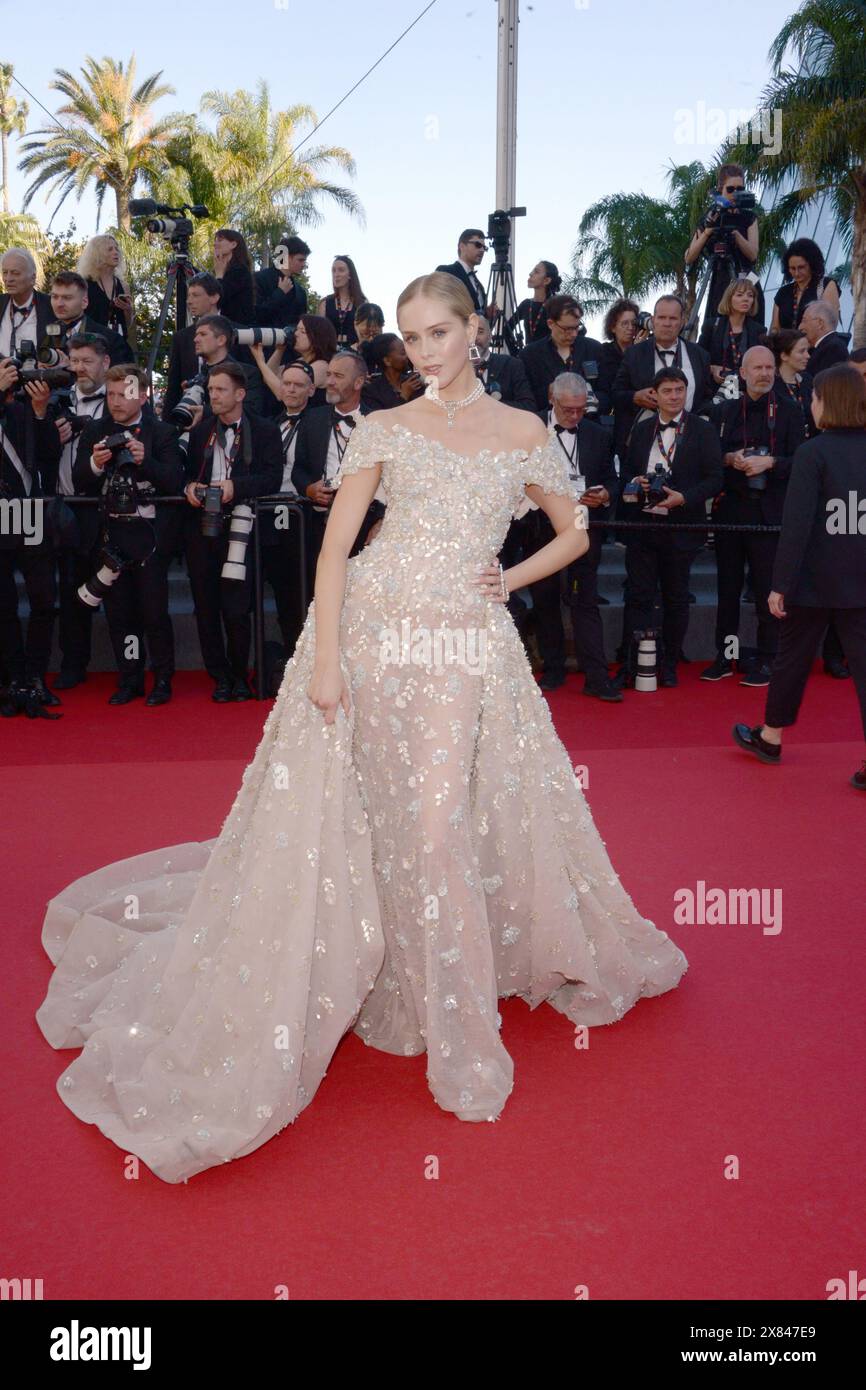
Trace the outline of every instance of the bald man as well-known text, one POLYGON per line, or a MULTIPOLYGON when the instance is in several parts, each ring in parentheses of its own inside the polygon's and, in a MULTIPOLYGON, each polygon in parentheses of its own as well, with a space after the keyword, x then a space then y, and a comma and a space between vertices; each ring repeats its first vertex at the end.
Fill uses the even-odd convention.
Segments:
MULTIPOLYGON (((779 526, 794 453, 806 437, 802 412, 792 401, 775 397, 775 359, 769 348, 754 346, 744 354, 740 368, 740 399, 713 406, 713 418, 719 427, 724 467, 724 490, 714 505, 713 521, 756 526, 779 526)), ((770 614, 768 605, 778 533, 728 532, 715 531, 718 595, 716 634, 717 657, 701 677, 705 681, 716 681, 733 674, 735 660, 741 673, 740 685, 767 686, 777 643, 777 620, 770 614), (747 561, 751 572, 756 606, 758 659, 751 666, 739 661, 740 600, 747 561)))

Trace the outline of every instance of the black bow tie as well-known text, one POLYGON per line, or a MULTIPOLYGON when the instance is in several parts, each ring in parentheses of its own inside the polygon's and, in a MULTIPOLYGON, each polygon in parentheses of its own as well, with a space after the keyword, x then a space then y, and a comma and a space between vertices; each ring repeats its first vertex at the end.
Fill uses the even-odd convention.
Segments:
POLYGON ((354 415, 350 414, 345 415, 337 414, 335 418, 337 423, 345 423, 351 429, 355 428, 356 422, 354 415))
POLYGON ((105 400, 105 390, 103 390, 91 395, 84 395, 79 397, 80 402, 88 402, 98 400, 105 400))
POLYGON ((557 423, 554 428, 558 434, 564 433, 568 433, 573 435, 577 433, 576 427, 566 427, 557 423))
POLYGON ((672 430, 676 430, 678 426, 676 421, 671 421, 667 423, 659 423, 659 428, 660 432, 666 432, 672 430))

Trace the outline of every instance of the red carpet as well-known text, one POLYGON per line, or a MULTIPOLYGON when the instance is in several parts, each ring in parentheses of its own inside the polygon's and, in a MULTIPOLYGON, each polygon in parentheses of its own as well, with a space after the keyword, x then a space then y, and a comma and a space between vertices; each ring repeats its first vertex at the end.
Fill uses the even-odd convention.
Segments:
POLYGON ((33 1021, 51 969, 38 939, 46 900, 73 878, 133 852, 218 833, 271 704, 213 707, 203 675, 181 672, 171 706, 107 708, 113 677, 97 676, 65 696, 62 722, 3 721, 5 917, 3 1277, 43 1278, 45 1299, 271 1299, 282 1284, 293 1299, 571 1299, 586 1284, 591 1299, 824 1299, 828 1280, 863 1267, 864 858, 866 797, 846 785, 864 753, 852 686, 816 674, 778 770, 754 763, 730 744, 730 725, 760 719, 764 692, 697 684, 697 665, 681 676, 681 688, 605 706, 578 696, 579 677, 550 697, 554 718, 575 763, 589 768, 588 798, 615 865, 641 909, 681 945, 691 964, 678 991, 639 1004, 616 1026, 591 1030, 589 1050, 577 1050, 568 1020, 543 1005, 532 1014, 520 1000, 503 1002, 503 1038, 515 1061, 515 1090, 497 1124, 465 1125, 436 1108, 426 1086, 423 1060, 386 1056, 345 1038, 314 1101, 295 1123, 255 1153, 173 1188, 142 1169, 138 1181, 125 1180, 121 1151, 63 1107, 54 1084, 73 1054, 52 1051, 33 1021), (673 925, 674 893, 700 881, 709 887, 782 889, 783 930, 766 936, 759 925, 673 925), (724 1177, 732 1154, 740 1163, 737 1181, 724 1177), (438 1180, 424 1178, 432 1155, 438 1159, 438 1180))

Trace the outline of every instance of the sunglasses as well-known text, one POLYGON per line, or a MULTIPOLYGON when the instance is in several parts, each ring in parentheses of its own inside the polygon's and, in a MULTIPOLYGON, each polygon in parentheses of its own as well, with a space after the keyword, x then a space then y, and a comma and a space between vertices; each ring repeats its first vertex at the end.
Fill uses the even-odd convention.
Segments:
POLYGON ((484 241, 474 239, 469 241, 468 245, 469 244, 478 248, 486 250, 486 245, 484 241))
POLYGON ((729 193, 737 191, 744 191, 745 185, 726 185, 723 190, 725 193, 729 193))

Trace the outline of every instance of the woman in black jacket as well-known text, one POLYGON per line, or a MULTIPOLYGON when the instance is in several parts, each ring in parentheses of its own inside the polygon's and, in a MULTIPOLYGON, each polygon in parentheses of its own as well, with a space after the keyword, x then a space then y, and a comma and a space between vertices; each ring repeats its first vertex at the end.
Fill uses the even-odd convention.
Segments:
MULTIPOLYGON (((255 324, 255 286, 251 258, 244 236, 230 228, 221 228, 214 236, 214 273, 221 282, 220 313, 238 326, 250 326, 255 324)), ((235 357, 244 355, 236 351, 235 357)))
POLYGON ((747 276, 741 276, 731 282, 720 298, 717 317, 705 325, 699 342, 710 353, 711 373, 716 384, 721 384, 728 375, 738 375, 741 361, 748 349, 759 344, 766 331, 758 316, 759 302, 755 282, 747 276))
MULTIPOLYGON (((839 364, 817 374, 813 389, 813 415, 820 434, 799 447, 793 462, 774 567, 769 609, 781 622, 778 651, 772 668, 763 726, 734 725, 733 736, 738 745, 765 763, 777 764, 781 756, 782 731, 796 722, 817 646, 829 621, 834 621, 847 656, 859 700, 864 731, 866 737, 866 382, 854 366, 839 364)), ((850 780, 855 789, 866 791, 866 760, 850 780)))

